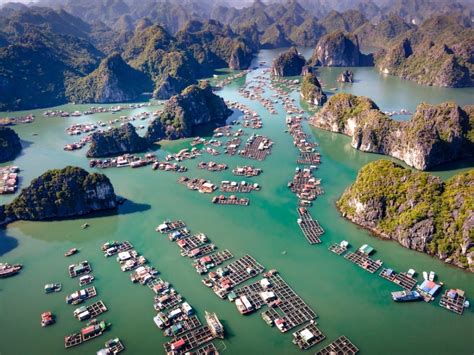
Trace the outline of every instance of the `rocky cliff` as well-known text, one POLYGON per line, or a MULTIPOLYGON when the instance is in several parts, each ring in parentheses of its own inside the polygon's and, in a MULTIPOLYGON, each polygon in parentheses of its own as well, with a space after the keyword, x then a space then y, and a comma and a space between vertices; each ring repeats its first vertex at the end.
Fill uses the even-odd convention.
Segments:
POLYGON ((39 177, 33 180, 27 188, 23 189, 19 196, 11 203, 2 207, 3 211, 1 225, 16 220, 39 220, 74 217, 88 214, 97 211, 117 208, 117 199, 112 184, 104 174, 90 174, 81 168, 69 166, 63 169, 49 170, 39 177))
POLYGON ((341 31, 337 31, 326 35, 321 38, 315 48, 311 61, 314 65, 329 66, 369 66, 373 65, 373 59, 371 55, 365 55, 360 52, 358 39, 357 36, 351 34, 347 34, 341 31))
POLYGON ((22 148, 21 142, 19 137, 13 129, 6 127, 0 127, 0 163, 12 160, 21 152, 22 148))
POLYGON ((303 67, 305 66, 305 58, 301 55, 297 51, 296 47, 291 47, 290 49, 282 53, 274 59, 272 67, 272 71, 273 75, 278 76, 294 76, 301 75, 303 67))
POLYGON ((376 54, 376 65, 381 72, 414 81, 420 84, 444 87, 469 87, 474 85, 474 63, 472 54, 474 50, 474 30, 469 18, 457 15, 440 15, 429 19, 417 28, 403 33, 391 41, 386 41, 385 49, 376 54))
POLYGON ((366 165, 360 170, 356 180, 344 193, 338 201, 337 205, 344 217, 363 227, 369 229, 379 236, 395 240, 405 247, 430 254, 454 265, 474 271, 474 237, 472 233, 474 229, 474 170, 459 174, 444 182, 439 178, 425 173, 413 171, 387 160, 379 160, 366 165))
POLYGON ((125 102, 133 100, 138 98, 140 94, 152 91, 152 83, 145 74, 129 66, 118 53, 114 53, 102 61, 98 68, 88 75, 84 77, 72 81, 66 91, 66 95, 71 102, 82 103, 102 103, 125 102))
POLYGON ((213 93, 210 86, 206 82, 202 82, 198 85, 191 85, 178 95, 173 96, 166 104, 163 112, 158 118, 154 119, 148 128, 145 138, 151 143, 163 139, 177 139, 192 136, 194 127, 214 122, 224 122, 232 113, 225 103, 223 99, 213 93))
POLYGON ((148 141, 138 135, 134 126, 129 123, 127 123, 122 126, 106 132, 96 132, 92 134, 90 147, 87 153, 87 157, 103 157, 117 155, 127 153, 131 153, 140 152, 146 150, 148 146, 148 141))
POLYGON ((315 74, 309 71, 304 77, 301 87, 301 91, 300 95, 304 100, 313 105, 322 106, 327 100, 327 96, 323 91, 321 85, 318 80, 315 74))
POLYGON ((352 71, 348 70, 345 70, 341 72, 337 79, 338 82, 348 83, 352 83, 354 80, 354 75, 352 71))
POLYGON ((321 110, 310 120, 311 124, 319 128, 344 134, 352 137, 351 145, 355 148, 363 151, 388 155, 400 159, 409 165, 421 170, 426 170, 438 165, 473 155, 474 149, 474 119, 472 106, 462 108, 451 102, 443 103, 438 105, 420 104, 414 114, 409 121, 396 121, 383 114, 374 102, 368 98, 341 93, 331 97, 321 110))

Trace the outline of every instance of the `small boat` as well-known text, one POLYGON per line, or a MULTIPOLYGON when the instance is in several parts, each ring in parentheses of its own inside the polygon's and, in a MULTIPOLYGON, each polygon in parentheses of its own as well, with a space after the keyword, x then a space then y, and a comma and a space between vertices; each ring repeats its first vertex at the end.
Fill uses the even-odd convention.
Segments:
POLYGON ((407 275, 410 277, 414 277, 416 273, 417 272, 413 269, 411 268, 407 271, 407 275))
POLYGON ((85 223, 81 225, 81 229, 85 229, 89 227, 90 225, 87 223, 85 223))
POLYGON ((429 276, 429 281, 434 281, 436 277, 436 275, 434 271, 430 271, 429 276))
POLYGON ((79 279, 79 285, 82 286, 87 285, 93 282, 94 278, 94 276, 90 274, 86 274, 88 275, 81 276, 79 279))
POLYGON ((466 308, 469 308, 470 304, 468 300, 466 300, 463 305, 465 309, 466 308))
POLYGON ((68 250, 64 255, 67 257, 71 256, 77 253, 78 251, 78 249, 76 248, 72 248, 68 250))
POLYGON ((21 270, 23 266, 20 264, 16 264, 12 265, 5 263, 0 263, 0 278, 4 278, 12 276, 16 274, 21 270))
POLYGON ((61 283, 49 283, 51 284, 46 284, 44 287, 44 292, 47 294, 55 292, 60 292, 62 288, 62 287, 61 283))
POLYGON ((44 327, 45 327, 54 323, 54 317, 52 313, 53 312, 48 311, 41 314, 41 326, 44 327))
POLYGON ((428 273, 425 271, 423 271, 423 276, 424 280, 428 280, 428 273))
POLYGON ((421 300, 421 295, 416 291, 397 291, 391 293, 392 297, 392 299, 396 302, 407 302, 421 300))

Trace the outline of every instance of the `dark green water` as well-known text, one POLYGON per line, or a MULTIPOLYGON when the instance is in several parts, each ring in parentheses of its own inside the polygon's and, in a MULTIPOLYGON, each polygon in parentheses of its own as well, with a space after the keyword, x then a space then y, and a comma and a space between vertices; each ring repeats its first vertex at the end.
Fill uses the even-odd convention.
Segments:
MULTIPOLYGON (((250 195, 252 205, 247 208, 211 205, 209 196, 191 192, 176 183, 178 174, 153 171, 149 168, 105 170, 119 194, 132 201, 122 205, 117 215, 52 222, 17 222, 2 230, 1 261, 22 263, 26 266, 19 276, 0 281, 0 354, 92 354, 109 338, 120 336, 131 354, 162 353, 164 338, 153 322, 152 294, 148 289, 131 283, 127 273, 122 273, 115 261, 103 257, 98 247, 109 239, 130 240, 161 273, 162 278, 171 282, 202 315, 205 310, 218 312, 227 330, 227 340, 221 346, 228 354, 287 354, 300 352, 291 342, 291 334, 282 334, 265 324, 258 313, 243 318, 233 304, 220 300, 203 285, 187 259, 180 257, 176 246, 153 230, 165 218, 182 218, 194 232, 203 231, 222 249, 227 248, 237 256, 249 253, 268 268, 277 268, 285 279, 319 315, 319 327, 327 337, 325 345, 340 335, 347 335, 361 350, 361 354, 473 354, 474 312, 472 307, 460 317, 439 307, 437 303, 393 304, 389 293, 398 289, 395 285, 367 272, 326 249, 331 243, 345 239, 356 247, 369 242, 377 251, 376 256, 400 272, 414 267, 418 272, 434 270, 448 287, 463 288, 470 299, 474 294, 474 276, 427 256, 405 249, 395 243, 378 240, 340 217, 334 206, 338 197, 354 179, 360 167, 380 156, 358 152, 351 148, 347 137, 316 130, 311 130, 320 145, 323 162, 316 175, 322 179, 325 193, 311 210, 326 231, 321 246, 309 246, 296 224, 296 199, 286 186, 293 174, 297 152, 289 135, 285 133, 284 114, 280 106, 278 116, 272 116, 257 103, 240 98, 237 91, 239 83, 235 83, 220 92, 223 97, 244 102, 263 115, 264 128, 257 133, 268 135, 276 142, 272 154, 265 162, 253 164, 262 168, 265 173, 255 179, 264 189, 250 195), (63 336, 79 329, 82 324, 72 317, 73 306, 65 305, 64 297, 78 288, 77 280, 67 277, 67 265, 85 259, 92 263, 99 296, 110 309, 103 317, 113 324, 111 330, 104 336, 69 351, 63 350, 63 336), (57 325, 42 329, 39 323, 39 314, 49 309, 57 315, 57 325), (63 292, 45 296, 42 287, 47 282, 63 282, 63 292), (62 254, 72 246, 80 248, 80 254, 67 259, 62 254), (79 227, 86 221, 92 226, 84 231, 79 227)), ((22 168, 22 187, 48 168, 58 168, 70 164, 88 168, 84 150, 71 153, 62 151, 64 144, 77 140, 66 135, 64 129, 74 121, 88 122, 113 117, 109 114, 77 118, 42 118, 38 109, 36 123, 14 127, 26 144, 23 155, 14 161, 22 168)), ((338 85, 334 81, 341 69, 324 69, 319 73, 327 87, 371 96, 384 111, 405 108, 413 110, 420 101, 439 102, 453 99, 462 104, 472 103, 474 89, 460 90, 428 88, 395 78, 382 76, 371 68, 356 68, 355 75, 357 82, 351 85, 338 85)), ((231 172, 211 173, 196 169, 197 161, 187 161, 188 176, 203 176, 216 182, 232 178, 231 172)), ((233 167, 250 161, 235 157, 202 155, 203 160, 225 162, 233 167)), ((436 173, 446 178, 461 170, 461 166, 436 173)), ((264 51, 257 60, 271 60, 276 52, 264 51)), ((170 150, 180 149, 184 142, 165 145, 170 150)), ((1 204, 10 201, 11 197, 0 197, 1 204)), ((77 106, 64 106, 69 110, 82 109, 77 106)), ((163 157, 167 152, 157 151, 163 157)))

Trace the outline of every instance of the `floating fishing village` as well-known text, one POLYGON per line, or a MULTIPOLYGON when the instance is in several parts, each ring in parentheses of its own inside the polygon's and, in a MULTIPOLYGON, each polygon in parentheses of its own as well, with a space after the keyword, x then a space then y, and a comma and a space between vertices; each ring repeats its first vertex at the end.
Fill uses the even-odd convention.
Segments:
MULTIPOLYGON (((336 200, 343 190, 339 185, 353 177, 350 162, 340 170, 326 168, 334 158, 324 148, 332 144, 339 146, 340 161, 350 161, 353 157, 349 141, 334 134, 318 134, 309 124, 317 109, 300 100, 302 77, 275 75, 270 62, 275 53, 254 59, 252 68, 218 73, 205 81, 231 112, 221 123, 209 122, 203 131, 183 134, 186 124, 179 128, 162 114, 172 99, 137 103, 96 106, 59 107, 0 119, 0 126, 31 127, 46 125, 31 135, 33 141, 47 134, 46 124, 54 124, 57 142, 48 135, 49 144, 92 174, 80 182, 60 181, 63 185, 82 185, 87 198, 70 203, 82 213, 40 218, 31 212, 36 205, 28 206, 31 219, 16 211, 18 201, 3 205, 0 213, 18 213, 10 219, 21 226, 7 229, 23 243, 39 230, 43 237, 33 238, 32 250, 50 242, 51 263, 37 268, 41 276, 31 282, 30 297, 41 297, 34 308, 35 327, 56 341, 52 353, 59 351, 106 355, 147 351, 172 355, 189 354, 203 355, 252 352, 254 345, 245 343, 238 336, 243 333, 246 341, 255 340, 255 353, 295 353, 306 351, 318 355, 350 355, 372 353, 364 317, 353 299, 367 309, 367 317, 376 317, 372 325, 383 321, 390 322, 395 312, 430 322, 439 317, 442 327, 473 316, 469 301, 472 288, 463 278, 452 277, 453 272, 461 272, 428 257, 412 263, 418 255, 395 259, 405 251, 389 252, 401 247, 372 236, 325 210, 336 210, 336 200), (163 127, 163 136, 141 149, 115 152, 95 155, 89 154, 94 135, 103 135, 130 125, 146 140, 157 120, 163 127), (109 193, 98 174, 114 183, 116 195, 109 210, 95 206, 87 212, 84 203, 109 193), (391 313, 382 321, 381 308, 388 307, 391 313), (85 186, 88 181, 98 184, 94 189, 85 186), (71 239, 59 242, 58 233, 71 239), (358 327, 351 314, 357 311, 358 327), (50 238, 46 223, 53 225, 50 238), (133 334, 142 333, 141 339, 133 339, 133 334), (247 225, 255 229, 246 234, 247 225), (360 299, 351 294, 363 293, 360 299), (307 269, 302 260, 309 260, 307 269)), ((6 198, 18 196, 31 174, 21 161, 0 167, 0 194, 6 198)), ((0 278, 17 281, 36 272, 26 257, 24 262, 20 253, 11 258, 1 251, 0 278)), ((414 110, 383 105, 386 116, 412 116, 414 110)), ((331 95, 344 86, 328 90, 326 83, 342 70, 324 75, 321 87, 331 95)), ((58 204, 69 197, 65 193, 51 189, 48 198, 58 204)), ((58 177, 37 178, 34 182, 48 184, 58 177)), ((403 335, 392 334, 405 352, 403 335)), ((373 158, 360 158, 355 165, 373 158)), ((394 329, 407 320, 394 322, 394 329)), ((47 164, 57 167, 53 159, 47 164)), ((413 348, 414 353, 425 353, 413 348)))

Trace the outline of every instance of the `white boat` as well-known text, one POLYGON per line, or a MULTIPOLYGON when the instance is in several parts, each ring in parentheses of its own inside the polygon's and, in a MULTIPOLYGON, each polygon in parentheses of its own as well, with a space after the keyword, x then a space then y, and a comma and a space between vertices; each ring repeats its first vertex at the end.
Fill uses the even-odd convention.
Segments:
POLYGON ((469 308, 470 304, 468 300, 467 299, 464 303, 464 308, 469 308))
POLYGON ((410 277, 414 277, 416 273, 417 272, 413 269, 411 268, 407 271, 407 275, 410 277))
POLYGON ((436 275, 434 271, 430 271, 429 276, 429 281, 434 281, 436 277, 436 275))
POLYGON ((425 271, 423 271, 423 276, 424 280, 428 280, 428 273, 425 271))

